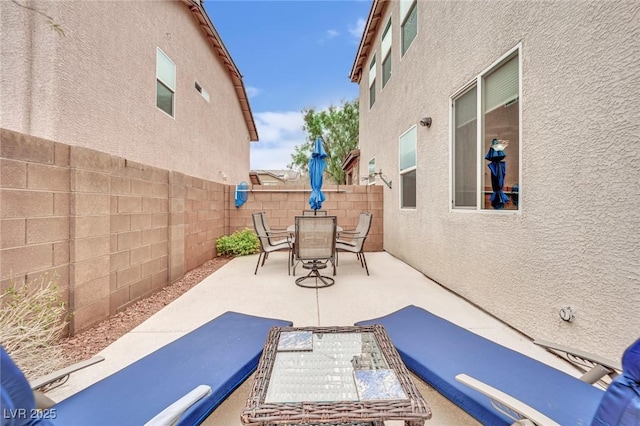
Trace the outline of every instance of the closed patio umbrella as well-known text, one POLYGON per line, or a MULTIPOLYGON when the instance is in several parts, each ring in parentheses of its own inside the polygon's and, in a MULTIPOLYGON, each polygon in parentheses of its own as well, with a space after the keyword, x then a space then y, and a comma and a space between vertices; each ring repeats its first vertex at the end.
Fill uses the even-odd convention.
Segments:
POLYGON ((323 182, 323 174, 326 167, 325 159, 327 156, 323 146, 323 141, 321 137, 317 137, 315 141, 311 157, 308 164, 310 184, 312 189, 311 195, 309 199, 309 205, 313 211, 321 209, 322 204, 325 200, 325 196, 322 192, 321 189, 323 182))
POLYGON ((503 209, 509 199, 507 195, 503 192, 504 180, 506 172, 506 162, 502 161, 506 155, 504 152, 507 144, 493 138, 491 147, 485 157, 485 159, 491 162, 487 165, 491 171, 491 181, 493 193, 490 198, 491 205, 495 209, 503 209))

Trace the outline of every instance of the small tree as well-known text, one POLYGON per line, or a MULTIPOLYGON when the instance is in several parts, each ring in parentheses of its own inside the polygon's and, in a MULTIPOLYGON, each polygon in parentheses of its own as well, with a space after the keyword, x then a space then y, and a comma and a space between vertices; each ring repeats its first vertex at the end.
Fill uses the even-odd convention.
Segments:
POLYGON ((346 180, 344 171, 341 166, 347 155, 358 146, 359 126, 359 105, 357 99, 353 101, 343 101, 341 107, 330 106, 327 110, 317 111, 313 108, 307 108, 303 110, 305 124, 303 128, 307 133, 307 140, 300 146, 295 145, 295 151, 291 156, 293 161, 287 167, 303 172, 307 172, 309 159, 313 148, 313 144, 317 136, 322 136, 325 150, 328 156, 326 160, 327 164, 326 171, 335 183, 344 184, 346 180))

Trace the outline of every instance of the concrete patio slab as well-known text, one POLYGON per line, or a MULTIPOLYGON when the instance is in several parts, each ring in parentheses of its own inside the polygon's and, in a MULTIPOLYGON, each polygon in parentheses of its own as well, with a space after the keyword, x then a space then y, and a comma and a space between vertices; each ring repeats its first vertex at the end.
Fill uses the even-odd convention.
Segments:
MULTIPOLYGON (((488 314, 429 279, 403 262, 384 252, 366 253, 370 273, 368 277, 354 254, 341 254, 335 286, 319 289, 306 289, 295 285, 295 277, 287 275, 287 253, 273 253, 255 276, 254 271, 257 255, 236 258, 208 277, 179 298, 101 352, 106 360, 86 370, 74 374, 66 384, 50 392, 49 396, 55 400, 60 400, 118 370, 227 311, 291 320, 295 326, 332 325, 351 325, 355 322, 385 315, 410 304, 420 306, 478 334, 578 377, 580 373, 566 362, 535 345, 527 338, 488 314)), ((417 385, 434 412, 430 425, 473 425, 478 423, 465 413, 421 381, 416 379, 417 385)), ((252 382, 251 377, 233 393, 207 420, 206 425, 240 426, 240 413, 245 403, 252 382)), ((306 272, 298 267, 298 276, 306 272)))

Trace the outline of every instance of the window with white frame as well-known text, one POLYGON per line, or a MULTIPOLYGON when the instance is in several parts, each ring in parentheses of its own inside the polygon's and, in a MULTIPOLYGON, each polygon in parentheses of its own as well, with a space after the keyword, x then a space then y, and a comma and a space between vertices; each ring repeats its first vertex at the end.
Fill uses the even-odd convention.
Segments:
POLYGON ((416 208, 416 168, 417 128, 415 125, 401 135, 399 139, 399 151, 400 191, 400 204, 401 208, 416 208))
POLYGON ((176 86, 176 66, 166 54, 159 48, 157 48, 157 65, 156 69, 157 87, 156 97, 157 101, 157 107, 171 116, 174 116, 174 106, 176 86))
POLYGON ((373 157, 373 158, 369 160, 368 167, 368 184, 370 185, 375 184, 376 181, 374 173, 375 175, 376 164, 375 157, 373 157))
POLYGON ((375 94, 376 66, 376 59, 375 54, 370 62, 369 71, 369 103, 370 109, 374 105, 375 101, 375 97, 376 93, 375 94))
POLYGON ((417 34, 417 0, 401 0, 400 3, 401 38, 401 43, 402 57, 404 55, 413 41, 417 34))
POLYGON ((381 45, 382 67, 382 87, 384 87, 389 80, 391 75, 391 52, 392 40, 391 21, 390 17, 389 20, 383 32, 382 37, 381 45))
POLYGON ((453 159, 452 170, 452 205, 454 209, 491 210, 495 209, 518 210, 519 200, 520 148, 520 45, 474 79, 475 80, 452 98, 452 117, 453 121, 452 144, 453 159), (486 159, 491 154, 493 161, 486 159))

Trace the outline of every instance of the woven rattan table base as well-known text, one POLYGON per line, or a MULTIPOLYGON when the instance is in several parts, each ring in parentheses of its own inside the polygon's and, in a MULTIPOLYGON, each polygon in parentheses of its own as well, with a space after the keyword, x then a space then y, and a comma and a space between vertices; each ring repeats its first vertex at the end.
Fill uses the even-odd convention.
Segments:
POLYGON ((381 324, 362 327, 355 326, 337 327, 275 327, 270 330, 254 379, 253 385, 241 417, 243 425, 254 426, 289 425, 319 426, 334 425, 382 426, 384 420, 404 420, 406 426, 423 426, 426 420, 431 418, 431 411, 413 382, 407 369, 381 324), (310 331, 317 334, 340 333, 372 333, 389 368, 393 370, 406 396, 404 399, 339 401, 267 402, 265 401, 276 357, 278 353, 278 344, 281 332, 310 331))

